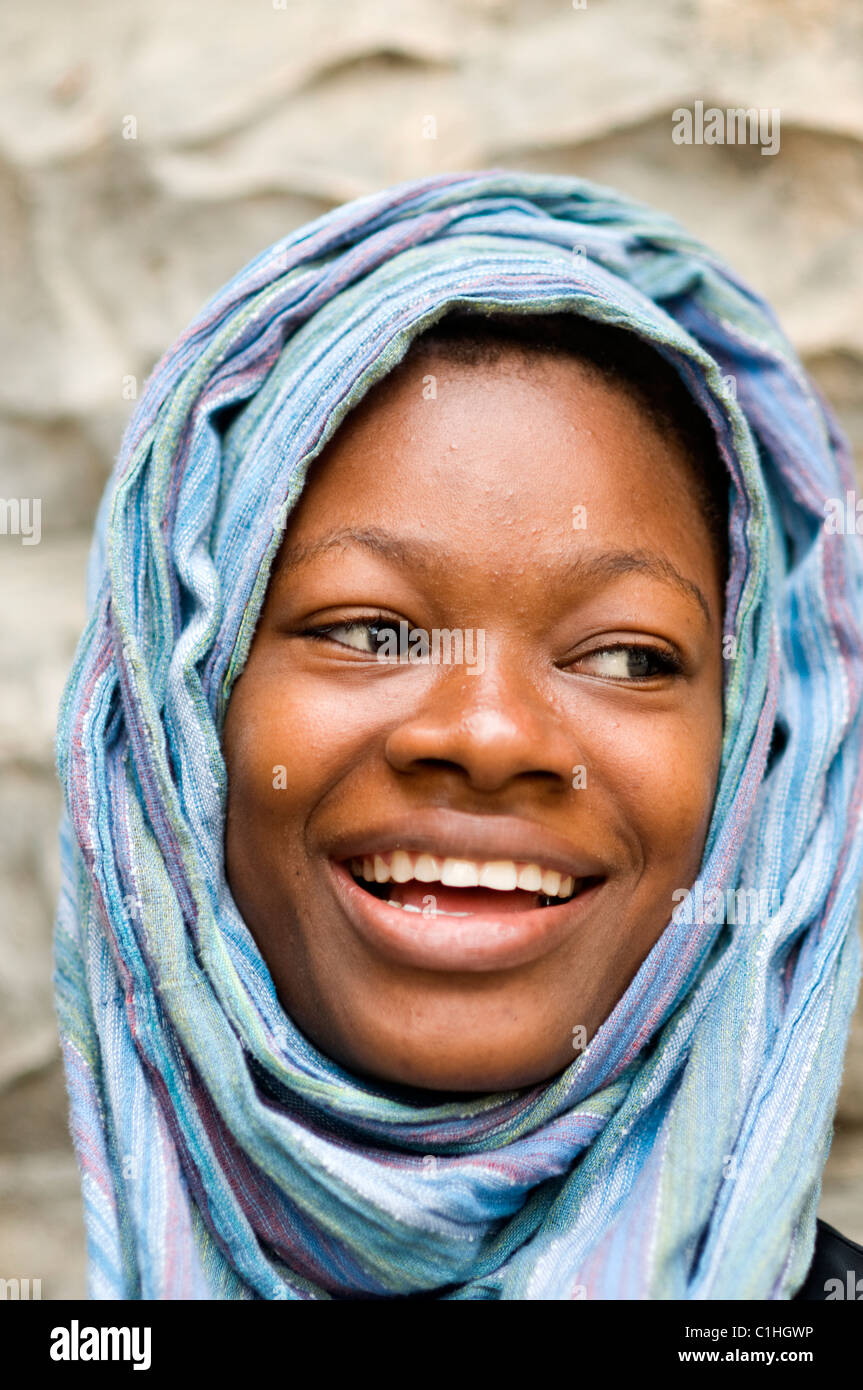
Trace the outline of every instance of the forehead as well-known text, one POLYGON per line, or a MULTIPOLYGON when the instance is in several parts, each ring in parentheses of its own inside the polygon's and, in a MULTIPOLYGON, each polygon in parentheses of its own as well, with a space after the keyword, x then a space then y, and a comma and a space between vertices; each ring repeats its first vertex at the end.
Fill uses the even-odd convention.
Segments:
POLYGON ((346 421, 316 462, 289 522, 274 570, 280 590, 301 559, 306 579, 337 581, 378 591, 383 556, 393 572, 447 607, 508 608, 534 620, 569 602, 579 576, 628 576, 627 590, 633 611, 656 596, 643 567, 675 574, 717 619, 722 613, 722 578, 692 483, 691 466, 675 437, 667 438, 637 402, 574 359, 533 362, 515 354, 493 364, 467 366, 427 358, 410 360, 379 386, 346 421), (350 538, 358 532, 372 539, 359 547, 350 538))
POLYGON ((534 523, 533 537, 573 533, 573 507, 590 508, 588 524, 594 532, 634 530, 658 538, 672 527, 688 532, 702 523, 689 462, 675 434, 661 429, 633 395, 575 358, 553 358, 505 350, 496 361, 466 364, 429 354, 410 358, 372 391, 346 421, 315 463, 289 528, 292 533, 310 532, 340 516, 351 522, 414 514, 428 526, 469 525, 473 545, 495 541, 495 528, 534 523))

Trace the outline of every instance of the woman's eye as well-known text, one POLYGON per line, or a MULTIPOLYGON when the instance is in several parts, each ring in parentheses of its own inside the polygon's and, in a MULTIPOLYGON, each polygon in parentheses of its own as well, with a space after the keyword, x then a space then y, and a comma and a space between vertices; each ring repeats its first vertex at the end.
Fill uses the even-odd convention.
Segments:
MULTIPOLYGON (((320 639, 329 639, 367 655, 376 656, 389 654, 383 649, 382 644, 387 634, 395 634, 395 642, 398 643, 398 623, 384 619, 378 620, 354 620, 308 629, 305 635, 320 639)), ((392 638, 386 645, 391 646, 392 638)))
POLYGON ((681 668, 680 663, 672 654, 661 649, 642 645, 621 645, 593 651, 578 659, 577 663, 582 669, 588 665, 590 673, 607 679, 632 681, 652 679, 664 675, 679 673, 681 668))

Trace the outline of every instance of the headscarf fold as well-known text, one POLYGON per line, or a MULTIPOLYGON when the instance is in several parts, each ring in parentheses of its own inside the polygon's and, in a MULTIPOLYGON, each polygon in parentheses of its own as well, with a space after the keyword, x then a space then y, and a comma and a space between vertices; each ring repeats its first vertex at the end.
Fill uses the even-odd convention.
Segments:
POLYGON ((88 621, 62 701, 56 757, 64 792, 62 887, 55 934, 56 998, 87 1226, 91 1298, 787 1299, 802 1285, 813 1249, 815 1216, 861 964, 855 917, 863 864, 863 563, 859 538, 825 529, 825 509, 855 485, 845 443, 768 308, 711 253, 668 218, 581 179, 494 172, 422 179, 340 207, 264 251, 215 296, 155 368, 131 420, 99 513, 88 577, 88 621), (692 913, 674 916, 590 1045, 555 1079, 523 1090, 420 1104, 389 1086, 356 1077, 324 1055, 292 1024, 226 883, 223 841, 227 780, 219 739, 231 690, 245 663, 275 553, 312 461, 370 386, 392 369, 421 330, 457 306, 519 313, 568 312, 629 329, 669 359, 711 422, 729 475, 731 565, 726 593, 724 735, 720 775, 692 913), (731 924, 703 908, 713 890, 767 893, 771 911, 731 924))

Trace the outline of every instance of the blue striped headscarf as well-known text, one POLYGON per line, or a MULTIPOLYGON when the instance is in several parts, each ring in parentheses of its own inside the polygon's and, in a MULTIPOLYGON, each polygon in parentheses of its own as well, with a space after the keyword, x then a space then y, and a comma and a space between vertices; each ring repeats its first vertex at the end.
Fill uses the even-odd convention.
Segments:
POLYGON ((89 618, 61 706, 57 760, 65 795, 62 890, 55 939, 57 1005, 86 1210, 91 1297, 316 1299, 424 1294, 445 1299, 790 1298, 802 1283, 813 1248, 816 1209, 861 963, 854 918, 862 870, 863 564, 859 539, 824 527, 827 506, 855 486, 844 442, 768 308, 711 253, 668 218, 579 179, 494 172, 423 179, 340 207, 265 250, 216 295, 156 367, 131 420, 99 514, 89 573, 89 618), (223 845, 226 778, 219 737, 232 687, 245 662, 274 556, 312 460, 371 385, 390 371, 422 328, 455 307, 573 313, 632 330, 671 361, 710 420, 731 479, 722 768, 690 921, 673 918, 590 1045, 555 1079, 526 1089, 420 1106, 333 1063, 294 1027, 226 885, 223 845), (765 892, 773 909, 750 924, 722 925, 699 889, 765 892))

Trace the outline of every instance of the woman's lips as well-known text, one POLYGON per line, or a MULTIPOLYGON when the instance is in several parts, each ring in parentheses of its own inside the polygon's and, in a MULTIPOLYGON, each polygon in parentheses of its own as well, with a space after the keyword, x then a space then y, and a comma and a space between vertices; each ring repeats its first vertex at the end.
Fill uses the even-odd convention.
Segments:
MULTIPOLYGON (((440 913, 435 908, 444 895, 440 883, 419 884, 431 899, 426 912, 388 904, 355 881, 348 862, 330 860, 336 894, 352 927, 368 945, 394 963, 425 970, 476 972, 510 969, 526 964, 556 949, 590 909, 605 881, 603 876, 576 881, 574 896, 553 905, 513 910, 513 903, 488 911, 492 892, 478 892, 472 899, 478 909, 465 916, 448 915, 443 900, 440 913)), ((412 896, 401 892, 400 899, 412 896)))

